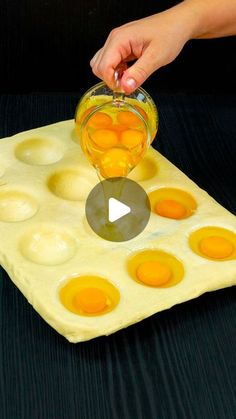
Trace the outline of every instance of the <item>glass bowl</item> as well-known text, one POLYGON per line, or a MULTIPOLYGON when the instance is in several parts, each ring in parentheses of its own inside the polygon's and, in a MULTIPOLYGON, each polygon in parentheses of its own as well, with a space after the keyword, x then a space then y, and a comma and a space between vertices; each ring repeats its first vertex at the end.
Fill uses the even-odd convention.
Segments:
POLYGON ((143 157, 148 147, 154 139, 158 129, 158 113, 154 102, 148 93, 142 88, 138 88, 133 94, 126 96, 121 93, 115 93, 102 82, 89 89, 81 98, 76 108, 75 119, 76 133, 82 149, 89 160, 103 178, 124 177, 136 166, 143 157))

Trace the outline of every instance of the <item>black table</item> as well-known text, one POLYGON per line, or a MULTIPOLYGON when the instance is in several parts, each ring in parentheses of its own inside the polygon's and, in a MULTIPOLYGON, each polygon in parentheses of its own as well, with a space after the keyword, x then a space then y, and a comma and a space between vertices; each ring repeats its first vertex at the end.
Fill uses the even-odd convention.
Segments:
MULTIPOLYGON (((236 295, 234 287, 206 294, 196 299, 174 307, 107 337, 101 337, 81 344, 70 344, 43 321, 9 279, 6 273, 1 269, 0 293, 0 419, 203 419, 236 419, 236 295)), ((236 212, 236 96, 217 96, 157 95, 154 89, 151 93, 158 106, 160 118, 160 127, 154 146, 171 161, 231 212, 236 212)), ((1 95, 0 100, 0 136, 4 137, 25 130, 72 118, 80 94, 32 94, 28 95, 1 95)))

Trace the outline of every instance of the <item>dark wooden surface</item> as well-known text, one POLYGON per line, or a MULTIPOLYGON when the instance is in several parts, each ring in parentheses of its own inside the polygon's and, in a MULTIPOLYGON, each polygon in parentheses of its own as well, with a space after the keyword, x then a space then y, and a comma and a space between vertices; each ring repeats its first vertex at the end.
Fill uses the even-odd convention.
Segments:
MULTIPOLYGON (((0 274, 0 419, 236 419, 236 295, 234 287, 210 293, 153 316, 113 335, 74 345, 68 342, 45 323, 13 284, 2 268, 0 274)), ((89 59, 102 45, 111 29, 124 23, 163 10, 178 1, 100 0, 50 0, 20 0, 1 0, 0 9, 0 137, 73 117, 78 98, 87 88, 98 81, 89 70, 89 59)), ((154 146, 224 206, 235 214, 236 210, 236 53, 236 37, 218 40, 192 41, 186 46, 175 62, 159 71, 148 80, 144 87, 150 92, 157 104, 160 116, 160 127, 154 146)))
MULTIPOLYGON (((236 295, 234 287, 206 294, 197 299, 174 307, 107 337, 103 337, 79 344, 70 344, 43 321, 13 284, 5 272, 1 270, 0 289, 0 419, 206 419, 235 419, 236 405, 235 387, 236 383, 236 295)), ((154 146, 230 211, 236 213, 235 169, 236 165, 236 102, 234 96, 174 95, 160 94, 153 88, 150 92, 157 104, 160 116, 160 128, 154 146)), ((78 95, 54 94, 32 95, 0 95, 0 136, 12 135, 17 132, 73 117, 78 95)))

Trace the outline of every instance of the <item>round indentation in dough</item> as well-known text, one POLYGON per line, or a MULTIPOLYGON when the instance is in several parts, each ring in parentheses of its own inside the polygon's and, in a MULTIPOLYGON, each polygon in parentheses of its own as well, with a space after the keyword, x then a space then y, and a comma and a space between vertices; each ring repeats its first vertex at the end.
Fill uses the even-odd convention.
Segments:
POLYGON ((66 200, 75 201, 80 201, 86 199, 91 189, 91 185, 90 181, 86 177, 86 173, 82 173, 78 170, 72 168, 72 169, 68 168, 57 172, 51 175, 48 181, 48 187, 52 193, 58 197, 66 200))
POLYGON ((174 256, 168 253, 161 250, 144 250, 134 254, 128 259, 127 264, 127 269, 129 274, 132 279, 143 285, 158 288, 165 288, 174 286, 182 280, 184 275, 184 268, 182 263, 174 256))
POLYGON ((3 163, 4 162, 0 161, 0 177, 2 177, 4 175, 5 171, 4 166, 3 168, 3 163))
POLYGON ((18 144, 15 150, 15 155, 18 159, 27 164, 32 165, 47 165, 52 164, 60 160, 63 156, 63 148, 58 142, 51 138, 39 138, 29 138, 25 140, 18 144))
POLYGON ((151 205, 151 210, 158 215, 168 218, 178 220, 187 218, 191 216, 196 211, 197 205, 196 201, 189 193, 179 189, 173 188, 159 188, 148 194, 151 205))
POLYGON ((72 235, 63 229, 57 227, 52 225, 40 225, 27 232, 21 239, 19 243, 19 247, 20 251, 24 257, 30 261, 38 264, 50 266, 54 265, 58 265, 63 263, 67 261, 73 257, 76 251, 76 242, 72 235))
POLYGON ((158 168, 156 162, 154 161, 149 157, 144 157, 141 161, 130 173, 128 177, 133 180, 136 181, 143 181, 148 180, 155 176, 158 170, 158 168))
POLYGON ((61 302, 66 309, 76 314, 86 316, 95 316, 102 315, 111 311, 116 307, 120 299, 120 294, 117 288, 110 282, 106 279, 98 276, 93 276, 87 275, 85 276, 81 276, 67 280, 65 284, 59 289, 59 297, 61 302))
POLYGON ((13 190, 6 191, 0 191, 0 221, 7 222, 17 222, 26 220, 30 218, 37 212, 38 208, 38 204, 36 200, 30 195, 24 192, 13 190))
POLYGON ((192 250, 197 254, 204 258, 216 261, 225 261, 229 260, 236 259, 236 234, 229 230, 221 227, 213 226, 204 227, 197 230, 190 234, 189 239, 189 244, 192 250))

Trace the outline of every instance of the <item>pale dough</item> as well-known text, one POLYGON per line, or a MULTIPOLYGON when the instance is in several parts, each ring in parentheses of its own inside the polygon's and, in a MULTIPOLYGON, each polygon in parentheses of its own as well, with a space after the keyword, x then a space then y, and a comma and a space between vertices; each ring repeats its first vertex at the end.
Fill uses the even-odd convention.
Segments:
POLYGON ((144 159, 129 177, 138 182, 148 192, 161 187, 178 188, 190 193, 195 199, 198 206, 195 214, 186 219, 178 221, 165 218, 152 214, 145 230, 138 236, 130 241, 117 243, 103 240, 92 231, 87 223, 85 215, 85 200, 92 188, 97 184, 98 180, 95 170, 86 160, 76 140, 73 119, 21 133, 0 141, 0 262, 12 280, 45 321, 71 342, 79 342, 91 339, 101 335, 108 335, 139 321, 155 313, 196 297, 206 292, 234 285, 236 281, 236 260, 217 262, 205 259, 194 253, 188 245, 188 236, 192 231, 205 226, 219 226, 236 233, 236 217, 220 205, 152 147, 148 151, 144 159), (114 310, 101 316, 87 317, 75 314, 65 309, 58 297, 59 289, 66 280, 81 275, 97 275, 107 279, 119 289, 121 297, 118 305, 114 310), (185 274, 181 282, 170 288, 154 288, 140 285, 130 278, 127 272, 126 265, 127 258, 135 251, 150 248, 162 250, 173 255, 183 263, 185 274))

